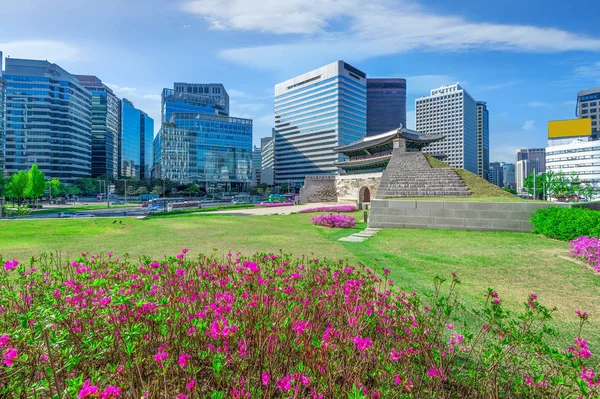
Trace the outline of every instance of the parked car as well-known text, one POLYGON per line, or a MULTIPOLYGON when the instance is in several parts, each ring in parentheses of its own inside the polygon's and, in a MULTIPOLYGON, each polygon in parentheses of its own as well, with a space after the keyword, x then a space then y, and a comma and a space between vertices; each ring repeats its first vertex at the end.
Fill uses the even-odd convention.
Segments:
POLYGON ((75 217, 76 214, 72 212, 59 212, 57 216, 59 218, 70 218, 75 217))
POLYGON ((125 204, 125 201, 121 200, 116 200, 118 201, 114 201, 110 204, 116 205, 120 205, 125 204))
POLYGON ((141 207, 145 208, 149 207, 149 204, 147 203, 143 203, 142 202, 141 207))

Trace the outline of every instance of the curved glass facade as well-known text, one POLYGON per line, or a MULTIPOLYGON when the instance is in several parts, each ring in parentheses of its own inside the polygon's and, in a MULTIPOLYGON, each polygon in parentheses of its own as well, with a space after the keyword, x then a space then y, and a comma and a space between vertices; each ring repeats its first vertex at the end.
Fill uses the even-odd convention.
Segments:
POLYGON ((299 187, 303 185, 305 176, 310 175, 337 174, 338 170, 333 164, 341 157, 332 151, 335 146, 349 144, 364 137, 366 129, 367 102, 365 85, 366 75, 343 61, 339 61, 276 85, 275 90, 275 126, 274 135, 275 161, 274 184, 287 183, 292 187, 299 187))
POLYGON ((6 95, 6 152, 5 173, 11 174, 30 167, 34 163, 49 177, 55 177, 68 184, 81 177, 91 177, 92 127, 92 94, 81 86, 76 78, 56 65, 43 61, 14 59, 10 58, 6 60, 6 70, 4 76, 7 84, 6 95))

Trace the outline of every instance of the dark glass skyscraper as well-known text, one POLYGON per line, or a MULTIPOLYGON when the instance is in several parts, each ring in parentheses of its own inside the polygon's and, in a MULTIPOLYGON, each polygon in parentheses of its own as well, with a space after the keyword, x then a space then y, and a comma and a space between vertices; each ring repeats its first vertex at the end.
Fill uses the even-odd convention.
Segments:
POLYGON ((142 136, 141 131, 141 111, 133 106, 132 102, 124 98, 121 102, 121 132, 119 140, 120 158, 119 163, 120 167, 119 176, 124 177, 141 177, 141 171, 142 136))
POLYGON ((406 80, 399 78, 368 78, 366 86, 367 96, 367 135, 371 136, 387 132, 397 128, 401 125, 406 127, 406 80))
POLYGON ((95 76, 83 75, 75 75, 81 85, 91 92, 92 96, 92 166, 91 173, 92 177, 105 176, 117 178, 119 169, 119 153, 118 139, 120 128, 119 109, 120 105, 119 100, 110 88, 102 83, 100 79, 95 76))
POLYGON ((487 180, 489 171, 489 112, 485 101, 477 101, 477 174, 482 178, 487 180))
POLYGON ((6 95, 6 154, 5 173, 11 174, 30 167, 34 162, 47 177, 55 177, 68 184, 80 178, 91 176, 92 128, 92 94, 81 85, 78 79, 55 64, 43 61, 7 58, 4 76, 7 84, 6 95))
POLYGON ((141 146, 141 171, 140 176, 143 178, 150 178, 153 164, 153 155, 152 150, 154 135, 154 120, 142 111, 140 116, 141 146))

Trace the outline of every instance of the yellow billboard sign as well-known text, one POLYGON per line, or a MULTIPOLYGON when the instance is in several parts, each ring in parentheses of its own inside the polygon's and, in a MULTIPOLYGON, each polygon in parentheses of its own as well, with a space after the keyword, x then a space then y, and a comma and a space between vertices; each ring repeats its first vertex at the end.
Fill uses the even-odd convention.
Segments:
POLYGON ((591 124, 591 119, 587 118, 583 118, 579 119, 548 121, 548 138, 551 139, 564 138, 582 136, 590 136, 592 131, 591 124))

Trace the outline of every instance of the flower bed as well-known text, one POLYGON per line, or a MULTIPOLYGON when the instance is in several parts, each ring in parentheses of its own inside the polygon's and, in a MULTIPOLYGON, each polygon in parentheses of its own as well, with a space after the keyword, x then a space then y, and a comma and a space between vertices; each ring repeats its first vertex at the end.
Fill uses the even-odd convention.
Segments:
POLYGON ((325 212, 353 212, 357 210, 357 207, 353 205, 335 205, 333 206, 324 206, 311 208, 307 208, 299 211, 299 213, 325 212))
POLYGON ((585 236, 572 240, 570 243, 570 254, 585 261, 591 265, 597 273, 600 273, 600 239, 596 237, 590 237, 585 236))
MULTIPOLYGON (((85 254, 67 265, 48 254, 25 263, 0 259, 0 366, 0 397, 104 399, 205 398, 381 398, 598 397, 600 381, 589 365, 590 352, 586 341, 578 337, 570 348, 553 348, 547 345, 545 324, 551 312, 540 304, 534 293, 529 296, 521 314, 511 316, 503 307, 499 293, 489 289, 484 307, 477 313, 464 313, 458 301, 459 278, 454 274, 445 285, 439 278, 432 297, 396 291, 386 269, 380 275, 367 268, 349 266, 343 262, 260 254, 248 259, 240 256, 190 256, 187 250, 159 262, 143 256, 137 261, 85 254)), ((578 311, 582 327, 589 315, 578 311)))
POLYGON ((259 207, 273 207, 290 206, 295 205, 295 202, 290 201, 290 202, 269 203, 265 203, 257 204, 254 206, 259 207))
POLYGON ((312 223, 315 225, 328 227, 333 228, 348 228, 356 226, 355 219, 353 216, 338 214, 331 214, 329 215, 322 215, 316 216, 312 218, 312 223))

